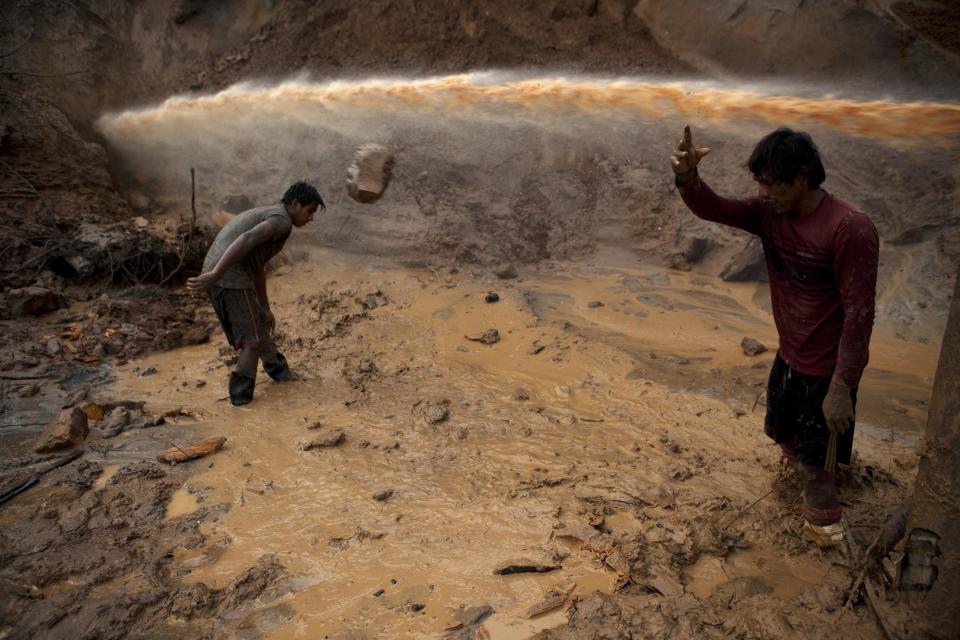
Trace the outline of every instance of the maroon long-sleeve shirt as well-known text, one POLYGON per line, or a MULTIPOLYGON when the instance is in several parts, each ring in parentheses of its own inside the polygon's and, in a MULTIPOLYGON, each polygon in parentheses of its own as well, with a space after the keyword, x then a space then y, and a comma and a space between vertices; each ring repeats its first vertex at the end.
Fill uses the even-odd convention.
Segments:
POLYGON ((814 376, 833 376, 855 388, 868 361, 868 348, 875 312, 875 296, 879 248, 878 232, 867 215, 828 193, 814 211, 806 215, 780 214, 758 197, 736 198, 719 197, 700 177, 680 188, 683 200, 697 217, 742 229, 760 237, 764 248, 770 284, 772 311, 779 335, 781 356, 795 371, 814 376))

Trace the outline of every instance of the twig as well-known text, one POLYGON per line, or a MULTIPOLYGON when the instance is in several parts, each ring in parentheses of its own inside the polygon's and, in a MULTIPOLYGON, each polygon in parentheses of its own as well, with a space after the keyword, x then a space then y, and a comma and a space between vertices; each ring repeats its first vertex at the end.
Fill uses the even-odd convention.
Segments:
POLYGON ((159 285, 163 285, 179 272, 183 265, 186 253, 189 248, 196 222, 197 215, 195 201, 195 170, 192 166, 190 170, 191 180, 191 205, 192 217, 190 227, 184 244, 182 248, 178 263, 175 269, 159 282, 159 285))
POLYGON ((737 521, 741 517, 759 503, 774 492, 774 489, 772 489, 765 494, 757 499, 752 503, 748 506, 739 512, 730 522, 721 529, 721 531, 725 531, 737 521))
POLYGON ((0 504, 6 502, 29 488, 38 482, 40 478, 47 473, 74 460, 83 455, 83 451, 79 450, 70 453, 59 459, 47 464, 22 481, 0 492, 0 504))
POLYGON ((39 196, 39 193, 31 182, 25 177, 13 168, 12 166, 1 160, 0 159, 0 164, 19 178, 28 186, 32 194, 32 195, 39 196))
POLYGON ((47 373, 43 374, 13 373, 0 373, 0 379, 7 380, 26 380, 47 379, 55 377, 53 374, 47 373))
POLYGON ((0 75, 15 76, 44 77, 44 78, 61 77, 66 77, 86 73, 86 70, 78 70, 69 72, 49 74, 19 71, 0 71, 0 75))

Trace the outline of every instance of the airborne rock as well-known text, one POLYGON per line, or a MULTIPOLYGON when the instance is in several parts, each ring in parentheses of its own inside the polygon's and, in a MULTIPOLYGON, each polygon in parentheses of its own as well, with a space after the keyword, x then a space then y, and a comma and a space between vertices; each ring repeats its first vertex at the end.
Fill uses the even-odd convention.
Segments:
POLYGON ((367 144, 360 147, 357 151, 352 162, 347 171, 347 191, 351 198, 362 203, 373 203, 381 198, 391 179, 395 160, 393 155, 386 147, 376 144, 367 144))

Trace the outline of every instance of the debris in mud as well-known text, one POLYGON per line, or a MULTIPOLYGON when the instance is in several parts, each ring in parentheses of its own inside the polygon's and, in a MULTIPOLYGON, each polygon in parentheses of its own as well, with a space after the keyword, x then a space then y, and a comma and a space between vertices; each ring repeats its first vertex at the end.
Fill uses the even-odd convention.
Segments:
POLYGON ((680 271, 690 271, 692 267, 690 263, 682 253, 675 253, 670 256, 669 263, 669 268, 680 271))
POLYGON ((741 342, 741 347, 744 353, 748 356, 756 356, 766 352, 767 350, 766 346, 754 338, 748 337, 744 337, 741 342))
POLYGON ((456 619, 455 623, 443 630, 446 632, 456 632, 445 636, 449 640, 473 640, 477 637, 476 633, 477 629, 488 617, 494 613, 494 609, 488 604, 464 609, 454 610, 453 615, 456 619))
POLYGON ((39 438, 34 450, 38 453, 49 453, 76 446, 85 440, 89 432, 88 419, 86 414, 78 407, 61 411, 55 421, 46 428, 39 438))
POLYGON ((149 366, 138 373, 138 377, 147 377, 153 375, 157 373, 157 369, 153 366, 149 366))
POLYGON ((576 583, 572 583, 564 589, 552 589, 543 599, 529 607, 526 613, 527 618, 533 618, 544 614, 562 607, 571 605, 576 599, 572 594, 576 587, 576 583))
POLYGON ((307 451, 317 448, 324 448, 335 447, 346 441, 346 435, 342 429, 336 429, 333 432, 319 435, 310 441, 301 445, 300 450, 307 451))
POLYGON ((388 301, 384 294, 379 289, 371 293, 367 294, 362 303, 365 308, 372 310, 387 305, 388 301))
POLYGON ((484 299, 486 303, 494 303, 500 301, 500 296, 495 292, 489 292, 485 295, 484 299))
POLYGON ((518 559, 505 562, 499 565, 493 572, 494 575, 508 575, 526 573, 545 573, 557 570, 562 567, 557 564, 549 564, 527 559, 518 559))
POLYGON ((384 489, 373 494, 372 498, 377 501, 384 502, 390 499, 395 493, 393 489, 384 489))
POLYGON ((529 392, 522 388, 516 388, 512 396, 513 399, 519 401, 526 401, 530 399, 530 395, 529 392))
POLYGON ((346 187, 349 196, 358 202, 367 204, 375 202, 381 198, 391 180, 395 160, 393 154, 384 146, 377 144, 365 144, 358 148, 351 164, 347 170, 347 178, 346 187))
POLYGON ((478 342, 487 345, 493 345, 500 341, 500 335, 498 329, 488 329, 479 336, 463 336, 468 340, 478 342))
POLYGON ((424 422, 428 425, 434 425, 439 424, 447 420, 450 415, 450 401, 445 399, 438 402, 428 401, 421 401, 416 404, 414 408, 424 422))
POLYGON ((173 464, 187 461, 213 454, 221 450, 227 439, 228 438, 222 436, 209 438, 196 442, 179 446, 175 445, 156 457, 158 461, 173 464))
POLYGON ((23 288, 11 289, 5 294, 3 304, 1 308, 5 308, 5 316, 15 318, 29 315, 38 316, 67 306, 66 298, 60 293, 40 286, 31 286, 23 288))
POLYGON ((591 309, 598 308, 605 306, 603 302, 598 300, 593 300, 595 301, 590 301, 587 305, 587 307, 591 309))

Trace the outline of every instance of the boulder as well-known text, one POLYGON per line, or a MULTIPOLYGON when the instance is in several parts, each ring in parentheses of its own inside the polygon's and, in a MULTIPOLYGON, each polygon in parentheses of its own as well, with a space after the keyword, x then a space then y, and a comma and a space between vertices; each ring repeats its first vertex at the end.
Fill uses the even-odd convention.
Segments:
POLYGON ((86 414, 79 408, 75 407, 61 411, 56 420, 47 427, 41 435, 34 449, 36 453, 49 453, 72 447, 82 443, 89 433, 88 419, 86 414))
POLYGON ((682 255, 688 263, 693 264, 698 262, 704 257, 710 246, 710 242, 708 238, 699 236, 691 237, 682 255))
POLYGON ((393 154, 384 146, 377 144, 365 144, 356 151, 353 161, 347 171, 347 191, 351 198, 362 203, 373 203, 381 198, 391 179, 395 160, 393 154))

